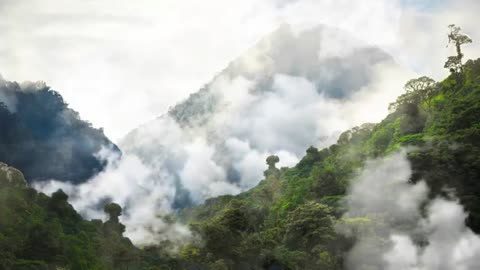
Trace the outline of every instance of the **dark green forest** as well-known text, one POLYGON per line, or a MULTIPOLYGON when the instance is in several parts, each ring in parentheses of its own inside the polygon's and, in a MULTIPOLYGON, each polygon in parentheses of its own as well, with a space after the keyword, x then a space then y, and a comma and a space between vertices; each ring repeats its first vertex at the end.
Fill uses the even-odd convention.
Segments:
MULTIPOLYGON (((204 204, 183 210, 171 218, 187 223, 198 237, 180 248, 179 252, 171 254, 171 243, 164 242, 154 246, 138 248, 122 235, 125 228, 119 221, 122 209, 118 204, 110 203, 104 206, 109 221, 84 220, 67 201, 67 195, 60 190, 48 196, 29 187, 22 172, 4 164, 0 164, 0 269, 11 269, 210 269, 214 270, 239 269, 345 269, 345 256, 355 243, 356 237, 339 234, 335 228, 339 226, 366 227, 377 222, 370 217, 349 219, 341 218, 346 211, 344 199, 352 180, 369 159, 384 157, 405 148, 409 149, 407 155, 413 171, 410 182, 415 183, 423 179, 428 186, 431 198, 452 196, 447 190, 455 190, 455 195, 468 213, 466 223, 475 233, 480 233, 480 59, 469 60, 463 65, 461 51, 456 57, 450 58, 445 67, 452 73, 440 83, 426 77, 409 80, 405 86, 405 93, 389 106, 390 114, 378 124, 365 124, 342 133, 335 144, 323 149, 309 147, 300 162, 292 168, 277 168, 278 157, 272 156, 266 160, 265 177, 255 188, 235 196, 230 195, 209 199, 204 204)), ((357 269, 380 269, 367 265, 357 269)), ((374 237, 383 238, 379 231, 374 237)))

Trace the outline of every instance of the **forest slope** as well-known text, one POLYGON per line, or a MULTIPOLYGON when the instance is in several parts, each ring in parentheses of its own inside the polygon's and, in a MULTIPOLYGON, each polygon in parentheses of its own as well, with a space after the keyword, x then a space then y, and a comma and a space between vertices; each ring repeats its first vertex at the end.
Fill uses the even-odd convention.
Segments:
MULTIPOLYGON (((403 149, 407 149, 407 156, 412 169, 410 180, 412 184, 424 180, 429 189, 429 197, 456 197, 468 213, 466 223, 475 233, 480 231, 480 60, 470 61, 465 64, 463 72, 453 74, 440 83, 436 83, 424 77, 409 82, 406 87, 427 81, 427 87, 417 91, 409 91, 398 98, 396 103, 391 104, 392 111, 380 124, 365 124, 343 133, 336 144, 321 150, 311 147, 307 151, 305 157, 293 168, 275 168, 275 158, 266 161, 270 166, 265 173, 265 179, 255 188, 236 196, 224 196, 207 200, 205 204, 183 212, 181 217, 190 222, 193 229, 199 233, 204 241, 186 246, 181 255, 185 261, 202 265, 209 269, 343 269, 345 265, 345 256, 356 240, 338 233, 338 226, 346 222, 357 227, 365 223, 373 228, 375 222, 366 217, 345 221, 342 217, 347 210, 344 199, 353 180, 367 160, 384 157, 403 149), (217 264, 226 268, 214 268, 217 264)), ((370 269, 382 269, 377 266, 369 265, 370 269)))
MULTIPOLYGON (((345 198, 361 169, 372 159, 388 156, 402 149, 407 149, 407 157, 412 169, 410 185, 423 180, 429 186, 429 197, 456 197, 469 213, 465 223, 475 232, 480 232, 480 101, 480 60, 466 62, 462 72, 456 72, 438 84, 423 77, 408 83, 428 82, 427 86, 405 93, 391 106, 392 111, 380 124, 366 124, 343 133, 336 144, 321 150, 310 147, 301 161, 292 168, 276 168, 278 157, 272 156, 267 159, 268 168, 265 172, 265 179, 255 188, 235 196, 223 196, 207 200, 205 204, 183 211, 177 218, 190 223, 191 229, 200 236, 181 248, 177 254, 165 253, 171 247, 166 243, 138 250, 122 235, 124 228, 119 222, 121 208, 115 204, 107 204, 105 211, 111 216, 106 223, 99 220, 86 221, 68 204, 66 195, 60 190, 49 197, 28 187, 21 171, 0 164, 0 262, 3 269, 104 269, 346 269, 346 256, 357 241, 356 236, 339 233, 338 226, 370 231, 374 241, 388 242, 376 228, 378 224, 389 218, 389 213, 383 213, 383 219, 373 216, 345 218, 346 208, 345 198)), ((382 265, 366 264, 355 269, 382 269, 382 265)), ((374 245, 367 252, 377 252, 374 245)), ((393 195, 385 192, 385 197, 393 195)))

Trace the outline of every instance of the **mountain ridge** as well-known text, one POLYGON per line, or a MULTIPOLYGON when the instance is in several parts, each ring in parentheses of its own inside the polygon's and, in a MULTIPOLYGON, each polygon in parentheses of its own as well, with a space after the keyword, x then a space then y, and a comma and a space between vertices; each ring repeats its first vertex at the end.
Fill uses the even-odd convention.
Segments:
MULTIPOLYGON (((26 187, 22 174, 13 169, 16 181, 12 181, 3 172, 4 165, 0 165, 0 200, 6 201, 0 205, 0 215, 10 218, 0 220, 0 226, 10 233, 0 233, 0 264, 5 269, 46 269, 62 266, 78 269, 327 269, 385 269, 387 263, 382 256, 396 238, 388 238, 386 223, 401 231, 413 225, 411 220, 396 220, 395 213, 381 208, 376 213, 357 216, 346 216, 351 188, 370 172, 384 182, 397 194, 403 187, 412 194, 425 193, 426 205, 416 205, 426 213, 440 202, 450 204, 449 212, 457 213, 459 205, 451 208, 457 198, 470 214, 465 215, 467 227, 461 229, 473 238, 468 241, 479 241, 479 237, 470 231, 480 232, 479 194, 480 158, 480 59, 466 62, 464 72, 453 74, 441 82, 434 84, 434 93, 424 100, 414 98, 407 102, 397 98, 393 111, 380 123, 363 125, 341 133, 336 144, 320 150, 310 146, 300 162, 290 168, 276 168, 279 158, 273 156, 267 160, 268 169, 264 173, 264 180, 255 187, 236 196, 228 195, 206 200, 204 204, 183 211, 178 218, 188 222, 192 230, 201 237, 193 239, 172 255, 169 241, 141 249, 133 247, 128 239, 122 238, 122 226, 118 224, 119 206, 111 203, 106 209, 111 217, 109 222, 83 221, 67 202, 66 194, 59 190, 50 197, 26 187), (399 174, 409 176, 408 182, 399 185, 386 181, 398 174, 396 170, 409 163, 411 168, 399 174), (43 256, 39 245, 50 247, 48 257, 43 256), (406 158, 398 160, 400 149, 410 147, 409 151, 401 153, 406 158), (368 248, 356 248, 358 242, 368 244, 368 248), (36 226, 26 226, 34 216, 36 226), (41 238, 36 237, 35 230, 44 232, 41 238), (16 225, 9 222, 14 218, 19 221, 16 225), (386 165, 386 175, 380 174, 386 165), (23 242, 34 244, 20 246, 23 242), (28 211, 17 211, 19 207, 28 211), (452 188, 456 193, 453 199, 452 188)), ((421 247, 428 248, 431 235, 427 232, 415 231, 412 237, 421 247)), ((453 244, 465 240, 462 235, 453 239, 453 244)), ((396 197, 392 194, 377 194, 384 198, 396 197)), ((401 206, 408 208, 411 202, 407 201, 401 206)), ((369 189, 376 188, 367 182, 369 189)), ((463 223, 461 212, 458 221, 463 223)))
MULTIPOLYGON (((251 167, 251 158, 262 159, 269 154, 282 155, 282 162, 291 166, 308 144, 333 140, 335 130, 307 115, 329 113, 329 108, 343 110, 338 104, 352 103, 353 96, 361 92, 368 92, 367 86, 375 80, 374 76, 383 65, 398 68, 390 56, 378 48, 361 43, 337 29, 321 26, 296 31, 292 26, 284 25, 275 32, 260 41, 243 55, 233 61, 201 89, 173 107, 164 115, 131 131, 119 144, 124 153, 135 155, 147 164, 164 169, 157 174, 170 175, 181 193, 181 199, 176 199, 174 205, 190 205, 221 193, 234 193, 251 187, 260 180, 262 173, 260 166, 251 167), (212 171, 216 173, 214 182, 224 185, 224 190, 212 190, 207 187, 200 187, 206 190, 199 195, 189 189, 189 180, 182 176, 182 171, 188 162, 189 150, 198 146, 206 148, 211 155, 202 158, 211 162, 212 171), (251 149, 243 154, 234 156, 232 148, 251 149), (304 130, 303 135, 289 138, 293 130, 304 130), (264 139, 261 133, 268 137, 281 134, 277 141, 264 139), (280 102, 276 109, 288 110, 283 116, 272 107, 280 102), (254 152, 255 156, 248 156, 248 152, 254 152), (303 123, 300 118, 308 119, 303 123)), ((350 123, 341 117, 327 121, 338 121, 341 129, 350 123)))
POLYGON ((115 152, 120 152, 117 146, 110 141, 104 134, 102 129, 94 129, 90 123, 81 120, 77 112, 69 108, 59 93, 51 89, 43 82, 30 82, 20 83, 6 81, 0 78, 0 123, 2 130, 0 137, 0 160, 11 165, 21 169, 29 182, 36 181, 56 180, 77 183, 84 182, 105 168, 106 162, 101 160, 96 156, 102 147, 108 148, 115 152))
MULTIPOLYGON (((255 187, 236 196, 228 195, 206 200, 205 204, 184 210, 179 218, 189 223, 205 242, 185 246, 183 259, 209 267, 221 262, 228 269, 346 269, 385 269, 385 262, 381 259, 383 241, 392 241, 382 231, 389 218, 395 220, 394 214, 382 211, 363 216, 345 217, 348 205, 346 199, 362 170, 372 164, 372 159, 387 159, 406 146, 409 150, 404 153, 411 168, 407 186, 415 186, 425 183, 428 190, 428 200, 418 207, 426 211, 429 204, 435 204, 439 199, 457 201, 465 208, 465 223, 472 232, 480 233, 479 204, 480 150, 479 140, 480 98, 480 59, 465 63, 465 73, 453 74, 436 86, 435 93, 426 100, 402 103, 380 123, 363 125, 344 132, 340 136, 337 143, 320 150, 311 146, 300 162, 293 167, 265 171, 265 178, 255 187), (367 237, 369 247, 356 251, 354 243, 363 237, 367 237), (344 230, 362 231, 367 230, 367 236, 343 234, 344 230), (361 261, 354 252, 362 252, 358 256, 370 258, 361 261), (218 243, 220 239, 228 239, 224 245, 218 243), (209 254, 213 259, 205 259, 204 254, 209 254), (350 260, 355 260, 355 264, 349 266, 350 260), (320 221, 323 217, 332 221, 320 221)), ((409 222, 405 224, 392 223, 394 230, 400 231, 409 222)), ((399 172, 389 171, 385 181, 399 172)), ((378 194, 385 197, 390 194, 378 194)))

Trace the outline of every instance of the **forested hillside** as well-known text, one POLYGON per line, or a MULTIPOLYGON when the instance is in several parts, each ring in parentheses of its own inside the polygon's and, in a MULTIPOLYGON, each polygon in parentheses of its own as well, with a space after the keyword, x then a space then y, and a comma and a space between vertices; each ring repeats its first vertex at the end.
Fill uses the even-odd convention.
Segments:
MULTIPOLYGON (((355 237, 348 237, 338 233, 338 226, 351 226, 357 228, 367 226, 375 227, 375 218, 369 217, 348 219, 342 218, 346 211, 344 198, 351 182, 368 159, 383 157, 404 148, 409 149, 407 155, 413 170, 411 183, 423 180, 428 184, 431 199, 437 196, 450 197, 453 192, 469 214, 466 223, 475 233, 480 231, 480 101, 480 60, 466 62, 463 72, 454 73, 439 84, 425 77, 409 81, 406 86, 407 92, 391 105, 392 113, 379 124, 365 124, 343 133, 336 144, 320 150, 310 146, 305 156, 294 168, 275 168, 276 158, 272 157, 268 160, 269 168, 265 173, 265 179, 255 188, 237 196, 224 196, 208 200, 205 204, 185 212, 183 216, 202 237, 203 241, 186 246, 179 256, 190 264, 199 264, 208 269, 343 269, 345 256, 355 241, 355 237)), ((354 269, 383 269, 378 266, 366 265, 354 269)), ((374 237, 382 237, 380 231, 374 237)), ((386 192, 383 196, 392 196, 386 192)))
POLYGON ((412 183, 424 179, 430 188, 431 196, 450 196, 447 191, 452 189, 469 214, 466 222, 473 231, 480 232, 480 142, 480 60, 466 62, 463 72, 453 74, 439 84, 423 77, 407 83, 408 92, 391 105, 393 112, 379 124, 366 124, 343 133, 336 144, 321 150, 310 146, 305 156, 294 168, 275 168, 278 158, 272 156, 267 161, 269 166, 265 173, 265 179, 255 188, 237 196, 224 196, 208 200, 205 204, 183 212, 181 216, 202 237, 183 247, 177 255, 167 255, 164 244, 142 250, 135 248, 127 239, 120 237, 124 227, 117 221, 121 210, 115 203, 105 208, 111 215, 109 222, 83 220, 67 202, 66 194, 58 190, 51 198, 28 187, 20 171, 1 165, 0 254, 3 269, 50 269, 54 266, 62 266, 68 269, 343 269, 345 255, 356 239, 339 234, 335 228, 340 224, 371 226, 376 221, 369 218, 344 219, 345 205, 342 200, 352 179, 367 159, 385 156, 403 147, 410 147, 408 158, 413 168, 412 183))
POLYGON ((100 160, 95 156, 102 147, 110 148, 114 151, 120 152, 118 148, 104 135, 102 130, 93 128, 90 123, 81 120, 77 112, 69 108, 60 95, 41 82, 33 83, 24 83, 10 82, 0 78, 0 161, 22 170, 28 181, 53 179, 78 183, 88 179, 105 167, 105 162, 100 160))
MULTIPOLYGON (((98 220, 86 221, 68 204, 66 194, 59 190, 49 197, 28 187, 21 172, 4 164, 0 164, 0 269, 161 269, 296 269, 388 269, 383 261, 370 259, 395 246, 395 238, 390 238, 390 231, 409 232, 415 247, 426 249, 435 243, 435 227, 428 227, 430 231, 417 230, 419 223, 434 224, 436 219, 446 223, 451 221, 431 214, 438 203, 461 203, 468 215, 458 215, 460 225, 446 227, 445 234, 453 234, 440 242, 441 248, 450 251, 448 244, 466 234, 473 240, 462 243, 462 250, 455 254, 459 259, 455 262, 469 269, 477 269, 471 263, 478 251, 475 245, 480 226, 480 60, 469 60, 463 65, 459 59, 451 66, 451 75, 439 83, 425 77, 409 80, 405 86, 405 93, 390 105, 391 113, 379 124, 365 124, 342 133, 336 144, 324 149, 310 147, 300 162, 292 168, 277 168, 278 156, 270 156, 266 161, 265 179, 257 186, 236 196, 223 196, 207 200, 204 204, 185 210, 170 218, 188 223, 195 236, 189 243, 175 249, 167 242, 139 249, 123 236, 124 226, 120 223, 121 207, 115 203, 105 202, 104 208, 109 220, 105 222, 98 220), (419 216, 398 215, 398 211, 381 204, 397 198, 400 193, 401 204, 391 204, 419 216), (372 206, 359 204, 352 210, 352 200, 373 200, 374 212, 363 211, 372 206), (367 191, 358 198, 352 195, 361 183, 372 184, 362 187, 367 191), (406 183, 390 183, 389 179, 409 177, 406 183), (462 252, 472 256, 462 261, 462 252), (352 260, 352 250, 360 251, 352 260), (455 234, 458 226, 462 234, 455 234), (369 177, 376 181, 365 182, 369 177), (463 226, 463 217, 468 228, 463 226)), ((440 256, 434 254, 438 261, 454 252, 448 252, 440 256)), ((453 270, 457 265, 444 265, 453 270)), ((449 213, 457 208, 447 208, 449 213)), ((387 255, 381 259, 392 259, 387 255)))
POLYGON ((0 269, 24 270, 63 269, 127 269, 133 265, 141 265, 140 251, 134 247, 128 239, 121 236, 125 227, 118 222, 118 217, 121 213, 121 208, 115 204, 107 204, 104 209, 110 215, 110 219, 106 222, 99 220, 86 221, 77 213, 67 201, 67 195, 60 190, 54 193, 49 197, 28 187, 23 174, 19 171, 0 162, 0 269))

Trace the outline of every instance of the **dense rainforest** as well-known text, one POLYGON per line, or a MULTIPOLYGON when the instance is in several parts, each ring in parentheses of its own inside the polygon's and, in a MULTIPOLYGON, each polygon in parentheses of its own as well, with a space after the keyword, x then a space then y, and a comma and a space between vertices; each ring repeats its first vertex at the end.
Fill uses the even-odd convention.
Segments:
MULTIPOLYGON (((204 204, 181 211, 170 218, 188 223, 196 237, 173 253, 172 243, 164 242, 154 246, 138 248, 123 236, 124 226, 120 223, 121 207, 113 202, 102 206, 109 217, 108 221, 84 220, 67 201, 68 197, 60 190, 48 196, 29 187, 21 172, 4 164, 0 164, 0 269, 8 269, 265 269, 347 269, 345 257, 357 240, 355 234, 341 234, 338 227, 368 230, 389 217, 389 213, 355 218, 345 218, 345 198, 354 179, 369 160, 388 156, 405 149, 412 171, 409 181, 412 185, 423 180, 428 187, 430 198, 455 196, 467 212, 466 224, 473 232, 480 233, 480 60, 469 60, 463 65, 460 59, 451 59, 451 75, 439 83, 427 77, 410 80, 405 86, 406 92, 390 105, 390 114, 378 124, 365 124, 342 133, 335 144, 323 149, 308 148, 302 160, 293 168, 277 168, 278 156, 268 157, 264 180, 250 190, 235 196, 229 195, 208 199, 204 204)), ((380 231, 370 230, 370 238, 383 243, 389 242, 380 231)), ((355 269, 382 269, 380 265, 357 265, 355 269)))
POLYGON ((142 254, 148 254, 148 252, 135 248, 128 238, 122 237, 125 227, 120 223, 118 218, 121 214, 121 207, 114 203, 109 203, 104 206, 104 210, 109 217, 108 221, 95 220, 87 221, 80 216, 67 201, 68 197, 62 190, 53 193, 50 197, 29 187, 22 173, 18 170, 0 162, 0 269, 36 270, 59 269, 148 269, 148 260, 142 260, 142 254))
MULTIPOLYGON (((184 212, 183 216, 202 237, 202 241, 185 246, 179 256, 187 266, 201 265, 206 269, 344 269, 344 256, 355 241, 355 237, 346 237, 335 230, 340 226, 374 226, 375 220, 369 217, 350 219, 341 218, 346 211, 344 197, 352 180, 368 159, 387 156, 403 148, 409 148, 407 155, 412 168, 411 183, 423 180, 428 184, 431 199, 437 196, 451 196, 450 191, 454 189, 455 195, 468 213, 466 224, 475 232, 480 232, 480 92, 480 60, 468 61, 460 72, 455 72, 439 84, 425 77, 409 81, 406 85, 407 92, 390 105, 392 112, 380 124, 365 124, 342 133, 336 144, 321 150, 310 147, 301 161, 293 168, 276 168, 277 157, 267 159, 269 167, 265 172, 265 179, 256 187, 237 196, 224 196, 207 200, 205 204, 184 212)), ((372 265, 358 266, 354 269, 383 269, 372 265)))

